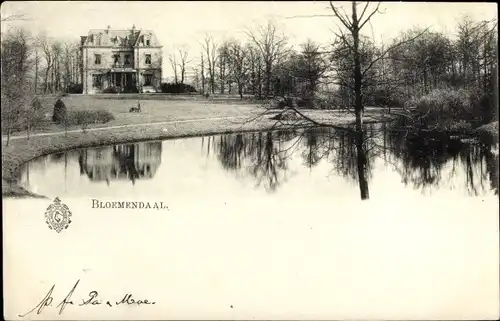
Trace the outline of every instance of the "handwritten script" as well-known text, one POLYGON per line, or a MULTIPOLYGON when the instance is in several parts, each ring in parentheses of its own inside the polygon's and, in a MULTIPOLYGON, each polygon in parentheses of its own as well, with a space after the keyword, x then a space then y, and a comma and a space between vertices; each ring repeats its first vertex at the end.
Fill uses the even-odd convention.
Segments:
POLYGON ((67 306, 90 306, 103 305, 109 307, 114 307, 126 305, 134 305, 138 306, 143 305, 154 305, 156 302, 145 299, 140 299, 134 298, 132 293, 127 293, 116 301, 102 299, 99 295, 98 291, 93 290, 88 293, 88 297, 80 299, 79 301, 73 301, 72 297, 80 281, 79 279, 63 300, 59 302, 54 302, 53 292, 55 288, 55 283, 50 289, 42 300, 33 308, 24 314, 20 314, 19 317, 24 317, 36 311, 36 314, 41 314, 45 308, 51 307, 55 306, 58 310, 58 314, 61 315, 67 306))

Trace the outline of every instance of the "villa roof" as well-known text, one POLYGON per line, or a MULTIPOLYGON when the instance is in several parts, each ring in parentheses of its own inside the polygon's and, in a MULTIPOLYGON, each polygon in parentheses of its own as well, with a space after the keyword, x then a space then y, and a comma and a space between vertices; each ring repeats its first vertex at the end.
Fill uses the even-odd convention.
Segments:
POLYGON ((157 38, 152 30, 126 29, 116 29, 109 28, 105 29, 92 29, 88 31, 88 36, 82 36, 83 46, 93 46, 91 45, 100 46, 98 45, 106 46, 112 46, 114 45, 122 47, 129 47, 138 46, 145 36, 149 36, 153 45, 158 45, 157 38), (100 43, 97 41, 99 36, 101 36, 100 43))

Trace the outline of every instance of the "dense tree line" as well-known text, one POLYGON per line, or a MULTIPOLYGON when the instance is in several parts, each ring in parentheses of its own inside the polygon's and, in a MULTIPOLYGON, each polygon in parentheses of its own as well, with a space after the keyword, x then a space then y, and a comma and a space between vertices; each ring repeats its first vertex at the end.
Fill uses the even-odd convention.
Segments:
POLYGON ((466 16, 461 19, 453 33, 447 34, 427 29, 411 29, 402 31, 397 38, 386 44, 375 43, 373 39, 363 36, 362 30, 371 17, 378 12, 378 7, 370 11, 368 5, 357 8, 361 4, 353 3, 353 10, 358 13, 354 22, 351 16, 332 6, 335 20, 339 18, 346 32, 339 31, 335 34, 336 40, 331 44, 320 44, 311 39, 296 47, 290 45, 286 36, 279 31, 275 23, 271 21, 255 30, 248 30, 246 40, 227 39, 218 41, 209 35, 203 41, 198 65, 194 67, 193 84, 200 91, 209 93, 249 95, 261 99, 286 95, 299 97, 305 100, 308 107, 325 108, 354 108, 358 98, 361 105, 402 107, 410 98, 423 96, 436 89, 452 88, 470 91, 481 96, 488 95, 495 91, 497 67, 497 37, 495 21, 474 21, 466 16), (354 76, 357 71, 359 80, 354 76), (356 91, 360 93, 356 99, 356 91))
MULTIPOLYGON (((81 89, 80 56, 77 43, 63 42, 49 37, 43 34, 35 36, 22 28, 8 27, 2 28, 1 55, 2 132, 9 138, 12 131, 27 130, 28 136, 30 128, 40 122, 40 116, 37 112, 41 106, 38 95, 56 95, 67 92, 76 92, 81 89)), ((1 21, 24 20, 23 16, 19 15, 11 19, 6 18, 1 21)))
POLYGON ((77 84, 81 84, 81 73, 80 52, 78 43, 65 42, 42 35, 34 36, 30 34, 25 30, 21 28, 12 28, 2 35, 2 57, 10 57, 12 53, 8 48, 14 43, 18 46, 24 47, 28 57, 26 63, 27 72, 23 75, 25 83, 29 86, 29 90, 37 94, 53 94, 70 91, 77 84))

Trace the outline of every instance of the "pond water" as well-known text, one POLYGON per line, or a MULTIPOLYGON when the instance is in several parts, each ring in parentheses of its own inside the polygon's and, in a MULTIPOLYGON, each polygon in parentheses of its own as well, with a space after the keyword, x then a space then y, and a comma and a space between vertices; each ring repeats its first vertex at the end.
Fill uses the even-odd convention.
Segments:
MULTIPOLYGON (((173 319, 281 319, 473 319, 498 312, 498 152, 487 142, 443 141, 405 137, 404 133, 391 135, 382 127, 368 125, 364 137, 355 137, 347 132, 323 128, 238 134, 147 142, 75 150, 39 158, 23 166, 18 178, 28 189, 51 199, 9 199, 4 205, 5 243, 17 246, 8 252, 10 284, 17 302, 26 302, 26 284, 42 284, 43 289, 33 294, 43 296, 49 283, 70 289, 76 279, 83 280, 76 297, 96 288, 104 298, 130 291, 161 302, 147 311, 173 319), (54 233, 47 228, 44 218, 45 209, 56 195, 71 208, 74 220, 66 232, 54 233), (92 210, 90 197, 105 201, 164 200, 169 211, 101 208, 92 210)), ((116 310, 104 308, 87 311, 91 320, 116 310)), ((124 309, 128 319, 141 319, 138 309, 124 309)), ((126 315, 114 314, 112 318, 122 318, 126 315)), ((19 305, 16 313, 27 308, 19 305)))
POLYGON ((368 125, 363 145, 357 144, 355 137, 347 132, 326 128, 314 128, 295 130, 237 134, 159 141, 152 141, 82 149, 49 155, 29 162, 21 170, 19 179, 22 185, 33 192, 51 197, 82 197, 131 199, 140 195, 168 198, 191 196, 214 198, 260 197, 296 200, 300 198, 319 197, 338 199, 423 199, 449 197, 458 198, 475 198, 498 197, 498 156, 491 144, 484 142, 464 142, 457 140, 443 141, 419 138, 410 139, 403 134, 391 134, 382 126, 368 125))

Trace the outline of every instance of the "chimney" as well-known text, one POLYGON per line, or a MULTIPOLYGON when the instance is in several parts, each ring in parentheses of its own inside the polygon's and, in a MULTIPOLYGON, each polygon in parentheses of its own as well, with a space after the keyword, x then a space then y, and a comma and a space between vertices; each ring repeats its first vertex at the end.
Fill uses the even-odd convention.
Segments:
POLYGON ((110 24, 109 26, 108 24, 106 31, 106 32, 108 35, 111 28, 110 24))
POLYGON ((135 24, 132 26, 131 32, 132 30, 132 34, 135 34, 136 29, 135 24))

